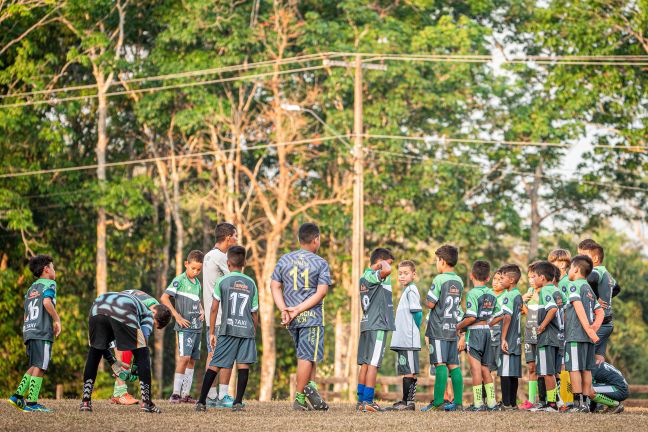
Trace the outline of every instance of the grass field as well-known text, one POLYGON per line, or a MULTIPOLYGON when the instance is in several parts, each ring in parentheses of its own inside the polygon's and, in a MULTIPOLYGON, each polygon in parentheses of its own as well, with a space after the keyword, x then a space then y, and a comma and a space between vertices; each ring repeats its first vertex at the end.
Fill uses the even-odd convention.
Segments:
POLYGON ((330 411, 301 413, 292 411, 288 402, 248 403, 247 411, 235 413, 228 410, 210 410, 205 413, 196 413, 191 405, 172 405, 164 401, 157 403, 163 411, 160 415, 140 413, 137 407, 124 407, 112 405, 105 401, 94 401, 94 413, 79 413, 77 400, 43 400, 43 404, 55 410, 52 414, 19 412, 4 401, 0 404, 0 431, 74 431, 79 430, 96 432, 133 430, 163 432, 171 431, 188 432, 208 430, 264 431, 268 430, 287 431, 298 429, 304 431, 342 430, 385 431, 405 430, 462 431, 477 430, 482 431, 549 430, 572 431, 587 431, 646 430, 648 426, 648 409, 628 408, 626 412, 616 415, 590 414, 558 414, 521 412, 513 413, 425 413, 421 412, 372 414, 355 412, 353 404, 332 404, 330 411))

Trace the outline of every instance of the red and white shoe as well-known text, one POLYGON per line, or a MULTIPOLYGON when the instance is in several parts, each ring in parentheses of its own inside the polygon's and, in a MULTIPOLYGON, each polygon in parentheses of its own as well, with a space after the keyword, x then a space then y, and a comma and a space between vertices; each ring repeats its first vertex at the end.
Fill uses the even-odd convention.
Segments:
POLYGON ((134 405, 138 403, 138 400, 136 399, 128 393, 125 393, 125 394, 119 397, 112 397, 111 399, 111 403, 114 404, 123 405, 127 406, 134 405))
POLYGON ((527 399, 523 404, 519 405, 519 409, 524 410, 529 410, 535 407, 533 406, 536 406, 529 401, 527 399))

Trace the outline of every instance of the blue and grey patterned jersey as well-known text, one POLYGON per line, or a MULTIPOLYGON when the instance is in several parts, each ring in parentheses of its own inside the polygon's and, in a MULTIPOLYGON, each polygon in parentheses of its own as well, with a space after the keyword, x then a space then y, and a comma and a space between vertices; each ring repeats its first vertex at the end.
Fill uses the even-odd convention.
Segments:
POLYGON ((110 317, 132 328, 141 329, 144 336, 147 340, 151 333, 154 325, 153 312, 141 301, 134 295, 123 292, 109 292, 99 296, 94 302, 90 311, 90 316, 94 316, 101 315, 110 317))
MULTIPOLYGON (((272 275, 272 280, 283 284, 283 295, 286 306, 290 307, 297 306, 315 294, 318 285, 331 285, 329 265, 323 258, 311 252, 301 249, 282 256, 279 260, 272 275)), ((323 301, 312 308, 301 313, 290 323, 289 328, 295 328, 317 326, 323 326, 323 301)))

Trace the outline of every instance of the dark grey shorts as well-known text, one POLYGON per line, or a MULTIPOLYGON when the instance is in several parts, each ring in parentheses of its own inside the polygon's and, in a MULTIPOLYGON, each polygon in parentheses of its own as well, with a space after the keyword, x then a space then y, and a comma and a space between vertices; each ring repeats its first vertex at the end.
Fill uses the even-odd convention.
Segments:
POLYGON ((419 374, 419 351, 410 351, 412 350, 405 351, 399 350, 395 350, 396 356, 396 368, 398 375, 419 374))
POLYGON ((628 398, 629 394, 627 389, 621 389, 611 385, 593 383, 593 390, 598 394, 602 394, 612 399, 620 402, 628 398))
POLYGON ((468 353, 474 358, 480 361, 482 365, 489 366, 492 351, 490 346, 491 342, 490 330, 487 328, 478 328, 470 329, 469 327, 466 337, 466 342, 468 353))
POLYGON ((193 359, 196 360, 200 359, 201 332, 176 331, 177 344, 180 357, 185 357, 189 356, 193 359))
POLYGON ((507 354, 502 351, 497 361, 498 365, 497 374, 501 377, 521 377, 522 375, 521 356, 519 355, 507 354))
POLYGON ((459 359, 458 344, 456 340, 454 341, 442 340, 430 338, 429 341, 429 350, 430 364, 433 365, 444 363, 443 364, 459 365, 459 359))
POLYGON ((216 344, 212 358, 209 366, 221 368, 231 369, 235 362, 241 364, 253 364, 257 362, 256 340, 253 338, 242 338, 225 335, 219 335, 216 344))
POLYGON ((29 360, 29 365, 30 367, 34 366, 42 370, 47 370, 50 362, 52 349, 52 342, 44 340, 30 339, 25 342, 27 355, 29 360))
POLYGON ((312 327, 301 327, 290 329, 289 331, 293 339, 298 359, 307 360, 313 362, 320 362, 323 360, 324 342, 324 326, 314 326, 312 327))
POLYGON ((597 336, 599 337, 599 341, 595 344, 595 355, 605 356, 608 342, 611 335, 614 329, 614 325, 612 321, 611 323, 601 325, 601 326, 597 332, 597 336))
POLYGON ((367 331, 361 332, 358 349, 357 362, 358 365, 362 365, 366 364, 379 368, 381 367, 387 341, 388 332, 384 330, 371 330, 367 331))
POLYGON ((554 375, 560 373, 562 360, 559 351, 559 347, 549 346, 537 347, 536 354, 536 371, 537 375, 544 376, 554 375))
POLYGON ((491 372, 499 370, 498 369, 498 361, 501 355, 501 345, 497 345, 491 344, 490 347, 491 353, 490 351, 489 358, 489 369, 491 372))
POLYGON ((595 347, 593 343, 589 342, 567 342, 565 350, 565 366, 567 371, 584 371, 586 370, 591 371, 596 367, 595 358, 595 347))

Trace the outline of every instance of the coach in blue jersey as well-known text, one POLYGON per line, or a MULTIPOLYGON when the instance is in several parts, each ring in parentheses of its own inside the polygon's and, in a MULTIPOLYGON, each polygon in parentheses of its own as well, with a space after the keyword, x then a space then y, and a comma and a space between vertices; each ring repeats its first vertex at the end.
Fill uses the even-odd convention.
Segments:
POLYGON ((324 330, 323 321, 323 300, 331 283, 329 265, 325 260, 316 254, 320 246, 320 230, 314 223, 305 223, 299 229, 300 249, 289 253, 280 258, 272 274, 271 289, 274 300, 282 315, 282 324, 287 326, 294 341, 298 357, 296 399, 293 405, 293 409, 306 411, 312 408, 318 410, 327 410, 328 406, 320 396, 314 381, 316 365, 323 357, 324 330), (307 397, 310 407, 306 401, 307 397))

